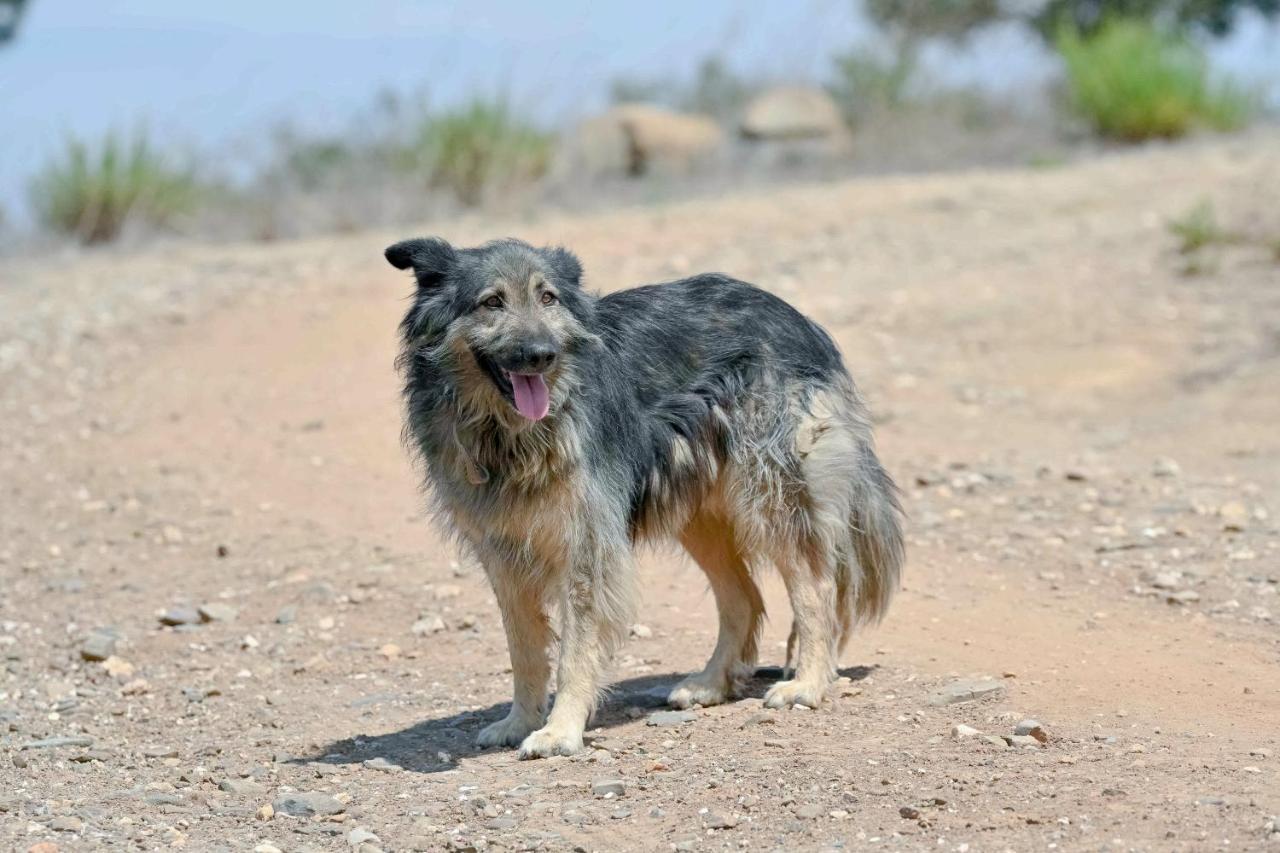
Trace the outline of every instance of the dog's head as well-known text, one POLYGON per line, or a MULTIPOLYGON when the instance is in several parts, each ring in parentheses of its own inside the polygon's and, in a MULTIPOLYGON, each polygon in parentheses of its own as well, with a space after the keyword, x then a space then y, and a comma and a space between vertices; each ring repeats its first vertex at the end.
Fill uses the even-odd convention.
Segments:
POLYGON ((414 302, 401 326, 407 350, 427 345, 447 353, 463 382, 491 384, 491 388, 463 388, 481 402, 512 408, 529 421, 541 420, 569 390, 556 387, 572 372, 571 358, 595 337, 587 331, 592 300, 581 291, 581 265, 569 251, 559 248, 536 248, 517 240, 504 240, 461 250, 436 237, 405 240, 387 248, 384 255, 395 268, 413 270, 418 284, 414 302))

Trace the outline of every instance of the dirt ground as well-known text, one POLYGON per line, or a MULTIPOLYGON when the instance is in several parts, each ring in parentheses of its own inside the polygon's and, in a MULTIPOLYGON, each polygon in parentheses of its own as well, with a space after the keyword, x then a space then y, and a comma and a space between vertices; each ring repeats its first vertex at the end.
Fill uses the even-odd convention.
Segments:
MULTIPOLYGON (((700 573, 674 552, 645 555, 643 619, 615 665, 616 687, 588 730, 589 749, 574 757, 520 763, 512 750, 476 750, 475 732, 504 712, 510 679, 500 619, 480 572, 443 543, 423 518, 413 472, 400 445, 393 334, 411 284, 380 258, 398 231, 274 245, 160 247, 146 253, 6 259, 0 280, 0 846, 14 850, 184 847, 195 850, 1039 850, 1280 849, 1280 262, 1248 240, 1180 256, 1165 223, 1208 199, 1224 225, 1249 235, 1280 235, 1280 133, 1269 133, 1139 151, 1060 168, 873 179, 520 222, 469 219, 433 229, 462 244, 506 234, 573 247, 599 290, 716 269, 759 283, 790 300, 833 332, 877 416, 881 456, 904 489, 910 529, 906 582, 885 624, 851 643, 829 703, 817 710, 763 711, 768 669, 737 703, 655 718, 669 685, 702 663, 714 643, 713 604, 700 573), (1011 737, 1027 717, 1047 740, 1011 737)), ((781 664, 790 614, 773 579, 763 664, 781 664)))

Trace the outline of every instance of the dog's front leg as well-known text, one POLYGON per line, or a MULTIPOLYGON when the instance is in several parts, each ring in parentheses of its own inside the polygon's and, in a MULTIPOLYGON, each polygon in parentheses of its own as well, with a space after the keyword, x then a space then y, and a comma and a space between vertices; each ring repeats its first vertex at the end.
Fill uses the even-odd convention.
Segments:
POLYGON ((573 754, 582 748, 584 727, 594 707, 608 661, 625 634, 632 606, 633 568, 628 555, 589 570, 570 571, 564 590, 556 698, 546 725, 528 736, 521 745, 518 756, 523 759, 573 754))
POLYGON ((476 739, 480 746, 516 746, 543 723, 550 668, 548 652, 552 635, 539 585, 523 581, 523 576, 508 566, 486 562, 486 570, 500 607, 510 655, 514 688, 511 709, 506 717, 482 729, 476 739))

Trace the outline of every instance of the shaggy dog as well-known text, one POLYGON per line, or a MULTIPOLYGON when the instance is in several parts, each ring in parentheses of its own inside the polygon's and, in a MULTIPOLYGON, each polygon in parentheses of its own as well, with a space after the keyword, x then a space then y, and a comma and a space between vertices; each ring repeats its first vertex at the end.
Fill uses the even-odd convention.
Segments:
POLYGON ((723 275, 711 274, 599 296, 583 290, 581 265, 571 252, 506 239, 463 250, 438 239, 411 239, 386 249, 391 265, 415 272, 417 292, 401 327, 408 444, 421 461, 435 514, 482 563, 500 606, 512 662, 514 695, 509 715, 479 732, 480 745, 518 745, 523 759, 578 751, 611 655, 629 631, 637 599, 634 552, 639 544, 678 540, 706 574, 718 606, 720 635, 707 665, 675 687, 668 700, 677 708, 725 702, 755 665, 764 605, 753 576, 763 564, 778 568, 794 611, 789 657, 793 678, 775 683, 763 698, 767 707, 819 706, 834 675, 838 653, 856 625, 881 619, 898 584, 904 553, 897 490, 874 453, 868 414, 830 336, 775 295, 723 275), (546 715, 553 610, 558 615, 559 653, 554 706, 546 715))

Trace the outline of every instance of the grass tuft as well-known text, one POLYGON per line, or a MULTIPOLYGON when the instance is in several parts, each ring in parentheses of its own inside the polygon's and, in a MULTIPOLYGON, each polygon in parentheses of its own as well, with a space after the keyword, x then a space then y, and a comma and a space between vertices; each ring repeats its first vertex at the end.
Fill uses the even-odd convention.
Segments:
POLYGON ((1093 34, 1086 37, 1067 27, 1057 35, 1056 46, 1066 64, 1068 86, 1074 106, 1101 136, 1129 142, 1182 136, 1199 126, 1228 131, 1246 125, 1254 111, 1254 98, 1230 81, 1212 81, 1204 53, 1186 37, 1137 20, 1112 20, 1093 34))
POLYGON ((117 239, 128 222, 137 220, 153 226, 167 226, 176 218, 192 209, 198 200, 199 187, 192 173, 171 164, 153 148, 142 131, 129 138, 112 131, 96 144, 90 144, 73 137, 68 138, 63 148, 32 180, 30 192, 33 207, 40 222, 50 229, 72 236, 86 244, 104 243, 117 239))

